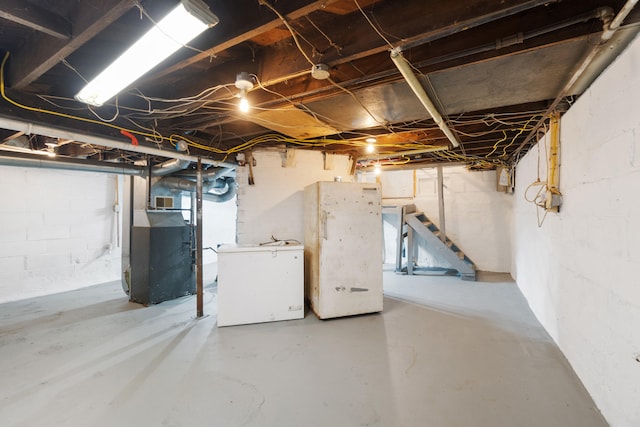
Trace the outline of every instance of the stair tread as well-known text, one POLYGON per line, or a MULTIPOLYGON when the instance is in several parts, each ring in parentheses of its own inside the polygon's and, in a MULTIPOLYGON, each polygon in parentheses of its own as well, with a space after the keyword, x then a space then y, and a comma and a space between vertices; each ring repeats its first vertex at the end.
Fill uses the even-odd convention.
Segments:
POLYGON ((444 240, 441 239, 442 233, 436 225, 430 220, 426 216, 423 212, 415 212, 407 214, 414 216, 417 220, 421 222, 422 226, 430 233, 439 239, 449 250, 455 254, 458 259, 473 268, 475 268, 475 265, 455 243, 451 240, 447 238, 444 240))

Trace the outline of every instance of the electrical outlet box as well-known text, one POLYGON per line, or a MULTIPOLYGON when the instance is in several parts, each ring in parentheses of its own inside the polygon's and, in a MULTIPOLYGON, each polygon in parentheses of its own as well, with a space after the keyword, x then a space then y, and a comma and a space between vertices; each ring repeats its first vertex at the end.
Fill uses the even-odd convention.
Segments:
POLYGON ((562 195, 557 193, 552 193, 551 191, 547 191, 545 201, 545 208, 547 211, 551 211, 558 212, 560 205, 561 207, 562 201, 562 195))

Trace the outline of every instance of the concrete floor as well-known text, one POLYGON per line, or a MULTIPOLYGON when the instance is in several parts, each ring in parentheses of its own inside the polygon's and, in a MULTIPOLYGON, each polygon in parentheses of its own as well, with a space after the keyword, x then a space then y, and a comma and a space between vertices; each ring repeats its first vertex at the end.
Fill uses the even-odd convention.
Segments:
POLYGON ((67 293, 0 305, 0 421, 1 426, 227 426, 428 426, 432 427, 497 426, 607 426, 563 356, 534 318, 514 283, 495 276, 485 276, 486 281, 471 283, 452 277, 407 277, 385 272, 386 299, 384 313, 319 322, 311 312, 302 320, 222 328, 217 329, 215 287, 208 287, 204 298, 207 317, 195 321, 195 298, 189 297, 145 308, 127 301, 118 282, 67 293))

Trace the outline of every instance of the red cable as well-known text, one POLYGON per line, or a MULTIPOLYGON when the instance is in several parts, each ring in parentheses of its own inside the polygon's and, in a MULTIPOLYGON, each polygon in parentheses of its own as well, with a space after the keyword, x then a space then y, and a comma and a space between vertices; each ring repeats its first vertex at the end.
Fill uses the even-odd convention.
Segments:
POLYGON ((132 145, 137 146, 139 145, 138 141, 135 135, 123 129, 121 129, 120 132, 122 135, 126 136, 131 139, 131 141, 132 145))

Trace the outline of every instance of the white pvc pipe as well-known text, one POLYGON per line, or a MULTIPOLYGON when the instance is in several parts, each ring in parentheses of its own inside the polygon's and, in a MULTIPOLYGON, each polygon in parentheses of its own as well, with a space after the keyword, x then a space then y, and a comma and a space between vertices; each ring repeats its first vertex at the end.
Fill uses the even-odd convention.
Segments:
POLYGON ((445 134, 454 147, 458 147, 459 143, 451 130, 444 121, 441 115, 427 94, 407 61, 398 47, 391 50, 391 58, 394 63, 416 96, 434 120, 443 133, 445 134))
POLYGON ((624 20, 632 10, 638 1, 639 0, 628 0, 623 7, 613 20, 605 29, 601 37, 601 41, 608 41, 614 34, 619 28, 624 20))

